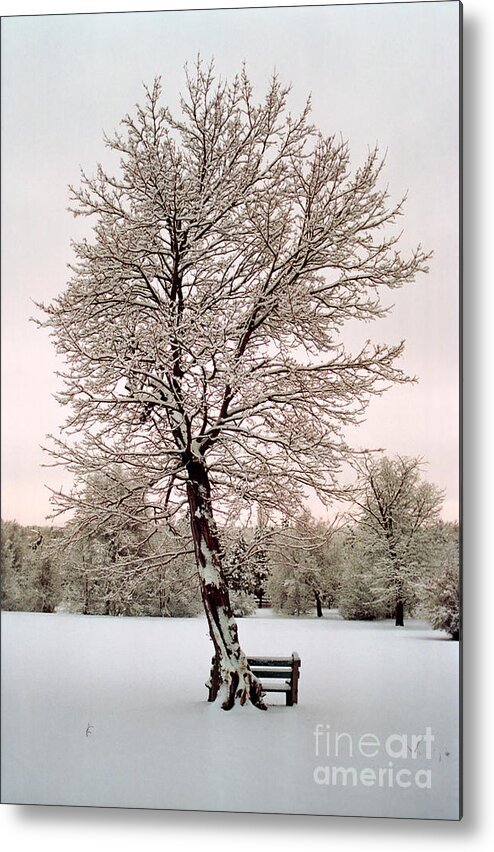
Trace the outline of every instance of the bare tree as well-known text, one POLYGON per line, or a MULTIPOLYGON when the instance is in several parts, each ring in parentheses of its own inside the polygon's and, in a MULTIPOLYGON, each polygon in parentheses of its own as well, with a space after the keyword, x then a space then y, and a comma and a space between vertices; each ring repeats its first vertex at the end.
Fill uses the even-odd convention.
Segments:
POLYGON ((394 609, 396 626, 403 626, 405 609, 414 600, 415 588, 421 576, 420 551, 423 547, 421 534, 438 520, 444 496, 443 492, 434 485, 422 479, 422 460, 417 457, 413 458, 398 456, 394 459, 367 456, 356 463, 359 476, 354 504, 359 508, 358 521, 370 540, 369 548, 377 544, 382 553, 373 585, 381 584, 382 599, 387 599, 394 609))
MULTIPOLYGON (((341 432, 347 424, 361 421, 371 394, 380 394, 390 383, 407 381, 395 363, 404 345, 367 345, 354 355, 345 351, 339 331, 348 320, 373 320, 387 314, 380 297, 382 287, 398 288, 426 269, 427 258, 420 246, 406 259, 397 250, 398 235, 386 230, 402 214, 402 202, 392 205, 380 181, 383 162, 376 150, 352 173, 348 145, 335 136, 326 138, 309 123, 310 103, 298 117, 287 112, 288 90, 274 77, 262 102, 256 103, 245 70, 230 83, 214 79, 213 67, 198 62, 187 79, 178 118, 161 104, 161 85, 157 79, 134 117, 125 117, 122 132, 105 142, 121 158, 118 176, 111 176, 100 164, 94 178, 82 174, 81 188, 71 189, 75 214, 95 217, 94 238, 75 244, 76 262, 66 292, 44 309, 58 349, 67 364, 60 401, 72 407, 66 440, 54 439, 54 458, 74 472, 101 470, 107 464, 120 463, 145 475, 160 519, 170 520, 188 511, 205 610, 222 677, 221 704, 227 710, 238 700, 264 707, 260 685, 251 673, 239 642, 222 567, 217 524, 223 513, 238 511, 239 506, 261 504, 266 510, 295 514, 309 488, 327 501, 335 493, 340 462, 350 453, 341 432)), ((71 499, 58 495, 59 508, 71 506, 71 499)))

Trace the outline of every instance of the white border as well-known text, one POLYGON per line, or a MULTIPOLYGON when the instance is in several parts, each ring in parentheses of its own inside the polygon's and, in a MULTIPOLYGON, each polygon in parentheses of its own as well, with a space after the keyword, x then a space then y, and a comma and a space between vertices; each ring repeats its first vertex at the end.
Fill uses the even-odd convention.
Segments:
MULTIPOLYGON (((494 6, 490 0, 464 0, 465 43, 464 150, 465 215, 464 316, 464 453, 465 541, 464 564, 465 591, 464 612, 467 637, 465 648, 465 816, 462 823, 453 823, 355 818, 301 817, 20 806, 1 805, 0 812, 0 833, 7 848, 50 848, 50 852, 99 849, 108 844, 124 852, 138 848, 174 849, 177 844, 189 845, 202 852, 223 847, 239 852, 269 849, 300 850, 310 843, 314 849, 337 849, 341 842, 370 850, 413 850, 424 841, 434 843, 435 850, 484 849, 494 826, 492 771, 494 764, 492 725, 492 689, 487 684, 494 663, 489 638, 493 633, 494 561, 491 557, 493 517, 492 482, 494 478, 492 428, 489 403, 493 393, 491 342, 494 329, 494 285, 492 270, 493 221, 493 172, 492 93, 494 45, 493 34, 494 6)), ((0 0, 0 15, 108 11, 136 11, 191 8, 280 5, 296 5, 282 2, 220 2, 124 2, 120 0, 29 2, 21 0, 0 0)))

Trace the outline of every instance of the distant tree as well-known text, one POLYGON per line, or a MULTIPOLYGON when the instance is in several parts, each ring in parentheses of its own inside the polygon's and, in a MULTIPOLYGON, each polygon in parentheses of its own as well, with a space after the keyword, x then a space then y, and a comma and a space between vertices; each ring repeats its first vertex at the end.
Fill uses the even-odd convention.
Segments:
POLYGON ((358 509, 357 516, 360 526, 364 528, 377 555, 373 584, 383 602, 387 599, 394 612, 396 626, 403 626, 405 610, 412 608, 416 600, 416 588, 421 576, 421 551, 424 531, 431 528, 438 519, 443 500, 443 491, 422 479, 422 459, 398 456, 393 459, 368 456, 356 464, 358 476, 354 500, 358 509))
POLYGON ((440 576, 431 582, 429 599, 425 609, 433 628, 443 630, 450 634, 452 639, 459 640, 460 636, 461 613, 460 608, 460 582, 458 566, 452 563, 446 563, 440 576))
POLYGON ((252 567, 252 572, 253 584, 252 593, 256 596, 259 607, 263 607, 263 603, 266 594, 267 586, 271 571, 271 565, 269 555, 269 549, 268 545, 271 533, 265 526, 257 526, 255 532, 250 554, 250 560, 252 567))
POLYGON ((274 609, 279 612, 289 615, 300 615, 308 612, 314 607, 314 597, 312 591, 303 580, 300 573, 293 564, 289 565, 284 565, 277 563, 273 567, 268 583, 268 593, 274 609))
POLYGON ((241 591, 232 590, 230 593, 230 598, 233 614, 238 617, 243 617, 252 615, 256 611, 257 605, 256 598, 251 594, 241 591))
POLYGON ((253 551, 248 545, 242 530, 234 529, 229 535, 225 533, 221 538, 223 545, 222 549, 223 555, 223 567, 225 579, 229 589, 230 601, 234 616, 245 616, 253 614, 256 608, 256 600, 254 596, 256 588, 256 577, 253 551), (224 546, 228 538, 228 543, 224 546))
POLYGON ((129 588, 135 577, 140 574, 144 562, 150 555, 150 541, 156 530, 151 511, 146 499, 146 490, 138 476, 117 463, 97 472, 93 472, 77 480, 78 498, 73 500, 73 516, 65 528, 59 546, 61 552, 71 553, 67 563, 79 577, 79 581, 68 595, 69 600, 78 585, 79 592, 75 597, 84 597, 83 612, 87 613, 96 611, 101 614, 114 615, 131 614, 131 600, 129 588))
POLYGON ((2 609, 6 610, 21 611, 26 609, 26 578, 24 568, 25 537, 21 527, 15 522, 1 520, 1 559, 2 581, 1 585, 2 599, 2 609))
MULTIPOLYGON (((135 117, 125 116, 123 132, 106 142, 119 157, 120 173, 114 178, 100 165, 94 178, 82 175, 82 187, 72 190, 75 214, 95 217, 93 238, 76 243, 72 278, 63 294, 44 310, 59 353, 67 362, 60 402, 72 407, 67 440, 53 440, 53 457, 76 474, 89 475, 120 462, 135 471, 152 493, 160 521, 188 514, 204 605, 222 683, 218 696, 224 710, 247 701, 264 708, 261 686, 251 672, 240 644, 224 575, 216 517, 260 503, 269 511, 296 513, 311 488, 325 501, 334 498, 340 464, 350 454, 341 429, 362 419, 370 397, 392 383, 408 380, 395 365, 404 345, 365 345, 359 353, 345 351, 340 328, 350 320, 371 321, 388 313, 381 301, 382 288, 399 288, 426 270, 427 257, 419 246, 407 259, 397 251, 399 234, 390 230, 402 212, 402 202, 391 203, 381 177, 383 161, 375 149, 353 173, 347 144, 338 136, 323 137, 309 122, 310 104, 297 117, 287 111, 288 90, 274 77, 263 100, 256 104, 245 70, 230 83, 214 80, 213 68, 199 62, 188 77, 178 117, 160 104, 161 86, 157 79, 135 117)), ((59 509, 72 509, 76 496, 59 495, 59 509)), ((122 511, 131 495, 118 497, 122 511)))
POLYGON ((6 610, 53 613, 57 603, 60 580, 58 566, 49 544, 53 534, 49 529, 21 526, 16 522, 2 521, 2 607, 6 610))
POLYGON ((162 524, 157 524, 153 505, 141 480, 130 470, 116 464, 103 472, 92 474, 80 488, 81 499, 74 502, 74 516, 65 529, 61 547, 63 552, 69 547, 73 574, 79 576, 75 598, 74 587, 67 597, 80 600, 84 597, 83 612, 113 615, 144 615, 181 616, 197 614, 197 600, 198 586, 195 562, 191 562, 193 551, 179 526, 173 533, 162 524))
POLYGON ((104 570, 104 545, 95 537, 89 537, 73 542, 71 538, 71 528, 69 524, 67 529, 62 530, 59 541, 60 546, 57 552, 61 577, 61 592, 57 610, 64 612, 79 613, 86 615, 103 614, 105 595, 103 589, 103 585, 105 581, 104 570))
POLYGON ((60 578, 58 561, 51 545, 53 538, 53 531, 48 530, 37 534, 29 543, 25 558, 32 598, 32 609, 37 612, 52 613, 56 609, 60 593, 60 578))
POLYGON ((422 611, 435 629, 440 629, 448 632, 453 640, 460 640, 461 613, 459 556, 459 532, 457 524, 438 524, 434 531, 431 546, 433 552, 434 568, 425 578, 420 591, 420 595, 422 611))
POLYGON ((323 551, 324 565, 324 571, 323 596, 325 601, 325 605, 329 608, 336 607, 339 599, 344 567, 344 545, 346 532, 344 528, 338 528, 331 536, 324 547, 323 551))
POLYGON ((96 537, 74 541, 63 549, 62 589, 59 610, 87 614, 140 616, 183 617, 197 615, 201 608, 199 587, 195 562, 184 553, 181 543, 177 543, 160 528, 151 543, 147 558, 116 557, 109 552, 108 544, 96 537))
POLYGON ((382 542, 368 531, 365 526, 358 525, 345 531, 342 547, 343 554, 338 596, 338 607, 343 618, 351 620, 372 620, 389 616, 392 605, 389 588, 382 588, 382 576, 387 565, 382 542))
POLYGON ((197 615, 202 609, 199 580, 193 550, 183 531, 173 534, 163 526, 159 526, 151 541, 151 551, 153 559, 147 561, 145 568, 134 585, 133 592, 134 605, 141 604, 142 614, 157 615, 168 617, 187 617, 197 615))
POLYGON ((225 578, 231 591, 241 592, 250 594, 254 591, 255 580, 253 570, 253 562, 250 558, 247 545, 243 533, 236 530, 232 536, 229 546, 223 548, 223 566, 225 578))
POLYGON ((323 606, 333 602, 336 589, 335 579, 337 571, 338 547, 334 530, 321 523, 315 522, 307 513, 296 526, 287 526, 274 536, 271 543, 271 560, 273 567, 267 586, 269 595, 276 610, 290 614, 299 614, 307 612, 315 606, 317 617, 323 617, 323 606))

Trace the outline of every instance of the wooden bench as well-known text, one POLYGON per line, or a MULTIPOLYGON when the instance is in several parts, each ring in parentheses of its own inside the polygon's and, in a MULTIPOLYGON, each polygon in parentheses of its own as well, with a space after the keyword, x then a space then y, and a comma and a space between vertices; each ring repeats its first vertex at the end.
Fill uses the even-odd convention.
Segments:
MULTIPOLYGON (((248 658, 249 666, 252 672, 260 681, 264 692, 278 692, 285 693, 287 707, 298 703, 298 684, 301 662, 298 654, 294 651, 290 657, 263 657, 257 656, 248 658)), ((213 702, 217 695, 220 683, 218 670, 216 664, 216 657, 213 657, 209 685, 208 683, 209 693, 208 701, 213 702)))

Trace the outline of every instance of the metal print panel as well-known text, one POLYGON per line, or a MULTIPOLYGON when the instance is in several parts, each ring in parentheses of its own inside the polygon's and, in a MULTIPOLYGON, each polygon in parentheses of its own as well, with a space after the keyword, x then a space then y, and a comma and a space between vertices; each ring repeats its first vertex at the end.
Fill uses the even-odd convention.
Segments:
POLYGON ((2 19, 3 282, 2 651, 2 802, 19 803, 456 820, 461 816, 460 774, 459 375, 459 145, 461 3, 430 2, 11 17, 2 19))

